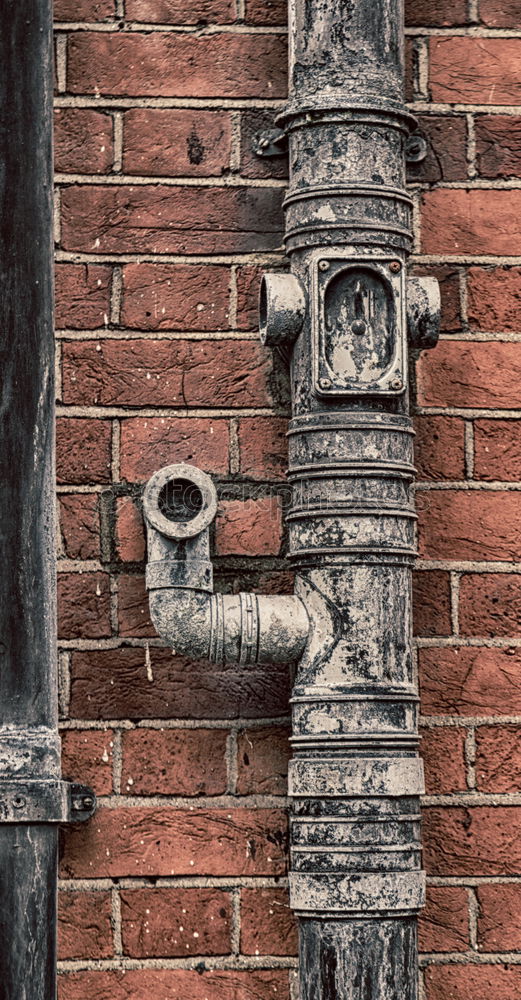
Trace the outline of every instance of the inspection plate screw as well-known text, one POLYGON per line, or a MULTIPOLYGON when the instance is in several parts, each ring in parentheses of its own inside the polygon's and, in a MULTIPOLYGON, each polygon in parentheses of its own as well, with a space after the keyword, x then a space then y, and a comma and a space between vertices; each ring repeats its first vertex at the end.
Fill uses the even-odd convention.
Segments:
POLYGON ((396 378, 391 381, 390 386, 393 390, 400 390, 403 388, 403 384, 401 379, 400 378, 396 378))
POLYGON ((323 271, 325 271, 329 269, 330 265, 328 261, 326 260, 321 260, 319 263, 319 268, 323 271))
POLYGON ((390 271, 393 273, 399 273, 401 270, 402 265, 400 261, 393 261, 390 265, 390 271))
POLYGON ((321 388, 329 388, 331 385, 331 380, 328 378, 322 378, 319 380, 319 384, 321 388))

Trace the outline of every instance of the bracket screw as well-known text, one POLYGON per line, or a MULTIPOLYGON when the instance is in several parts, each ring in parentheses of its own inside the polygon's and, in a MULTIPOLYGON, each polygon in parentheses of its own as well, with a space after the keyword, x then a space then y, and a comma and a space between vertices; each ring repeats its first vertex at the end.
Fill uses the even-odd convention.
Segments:
POLYGON ((398 273, 401 271, 402 265, 400 261, 392 261, 390 265, 389 266, 390 271, 393 273, 398 273))
POLYGON ((88 809, 92 808, 94 804, 94 799, 90 796, 87 796, 83 797, 83 808, 88 809))
POLYGON ((319 267, 321 271, 326 271, 329 269, 330 265, 328 261, 326 260, 321 260, 319 263, 319 267))

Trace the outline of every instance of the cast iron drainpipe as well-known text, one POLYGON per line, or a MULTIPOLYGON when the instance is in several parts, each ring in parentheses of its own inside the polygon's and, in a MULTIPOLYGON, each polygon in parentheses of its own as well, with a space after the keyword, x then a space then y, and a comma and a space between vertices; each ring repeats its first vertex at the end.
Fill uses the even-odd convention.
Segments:
POLYGON ((96 801, 90 789, 60 780, 60 745, 57 728, 57 694, 55 592, 54 367, 52 271, 52 13, 50 0, 2 0, 0 7, 0 186, 1 208, 0 237, 0 753, 0 1000, 54 1000, 56 988, 56 892, 58 824, 88 819, 96 801))
POLYGON ((411 569, 415 554, 413 435, 408 396, 408 349, 435 346, 438 326, 438 289, 433 279, 406 278, 405 265, 412 245, 411 200, 405 190, 405 142, 416 124, 403 103, 403 0, 290 0, 290 96, 280 120, 289 141, 290 184, 286 200, 286 246, 292 273, 264 276, 259 304, 262 341, 291 353, 292 418, 289 431, 289 477, 294 491, 289 515, 289 556, 296 573, 295 597, 213 596, 207 530, 215 513, 216 493, 208 477, 189 466, 171 466, 152 477, 144 496, 149 552, 147 583, 155 628, 169 643, 193 656, 244 663, 300 659, 292 699, 293 730, 288 792, 292 800, 290 902, 299 919, 300 1000, 417 1000, 417 913, 425 901, 419 830, 419 798, 424 782, 417 752, 418 685, 411 644, 411 569))

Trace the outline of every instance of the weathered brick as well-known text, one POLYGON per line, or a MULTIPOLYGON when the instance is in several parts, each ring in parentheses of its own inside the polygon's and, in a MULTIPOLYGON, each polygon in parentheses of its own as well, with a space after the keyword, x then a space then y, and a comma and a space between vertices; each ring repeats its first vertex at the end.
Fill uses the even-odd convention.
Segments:
POLYGON ((243 954, 254 955, 296 956, 298 947, 296 920, 289 906, 289 899, 287 891, 282 889, 241 889, 241 928, 240 949, 243 954))
POLYGON ((467 20, 467 6, 465 0, 405 0, 405 17, 407 25, 432 26, 452 26, 465 24, 467 20))
POLYGON ((110 482, 111 455, 111 442, 112 430, 110 421, 67 417, 56 419, 56 448, 57 482, 72 484, 105 483, 110 482))
POLYGON ((62 243, 65 249, 89 252, 114 253, 135 252, 139 253, 200 254, 271 251, 280 247, 282 236, 282 190, 265 187, 235 187, 169 186, 158 185, 116 186, 78 185, 64 189, 62 193, 62 243))
POLYGON ((282 537, 282 514, 280 498, 273 494, 264 498, 241 500, 225 500, 219 504, 216 528, 215 550, 217 555, 268 556, 279 554, 282 537))
POLYGON ((238 268, 237 273, 237 325, 239 330, 255 330, 258 326, 258 306, 260 282, 264 271, 261 267, 246 265, 238 268))
POLYGON ((492 997, 496 1000, 518 1000, 521 989, 521 966, 504 964, 500 965, 473 965, 445 964, 447 965, 431 965, 425 970, 426 1000, 447 1000, 454 997, 458 1000, 485 1000, 492 997))
POLYGON ((495 178, 519 177, 521 173, 521 117, 501 115, 477 115, 476 120, 476 155, 478 172, 482 177, 495 178))
POLYGON ((521 332, 521 269, 517 267, 472 267, 468 273, 468 315, 469 323, 473 329, 495 332, 521 332))
POLYGON ((73 717, 91 719, 142 719, 167 718, 216 719, 281 717, 288 713, 289 673, 278 665, 251 667, 246 673, 241 667, 212 665, 173 655, 171 651, 151 647, 148 656, 144 648, 128 648, 74 652, 72 656, 71 711, 73 717))
POLYGON ((422 182, 433 183, 441 181, 454 181, 466 179, 468 171, 466 147, 467 135, 466 123, 463 116, 440 116, 422 115, 419 120, 420 130, 427 142, 427 154, 424 160, 419 164, 408 163, 407 168, 409 182, 422 182))
POLYGON ((417 495, 417 505, 419 517, 419 548, 423 558, 458 560, 517 560, 521 554, 521 517, 520 498, 517 492, 439 490, 428 493, 423 492, 417 495))
MULTIPOLYGON (((240 128, 241 170, 241 175, 250 178, 271 178, 286 179, 288 175, 288 159, 287 154, 271 157, 259 157, 254 150, 254 137, 261 132, 273 129, 274 123, 274 117, 272 109, 248 109, 241 114, 240 128)), ((259 7, 265 8, 267 5, 265 0, 260 0, 259 7)), ((286 5, 284 2, 283 7, 284 18, 286 16, 286 5)), ((249 6, 256 6, 255 2, 249 6)), ((275 0, 274 6, 279 0, 275 0)))
POLYGON ((108 958, 113 955, 113 948, 111 922, 111 897, 109 892, 64 891, 59 893, 58 902, 58 956, 60 960, 73 959, 99 959, 108 958))
POLYGON ((414 423, 416 433, 415 444, 415 461, 420 479, 431 480, 463 480, 465 475, 464 434, 464 423, 462 419, 428 415, 430 416, 416 416, 414 423))
POLYGON ((467 790, 466 773, 464 758, 465 729, 451 727, 446 729, 438 728, 430 729, 422 728, 420 750, 424 762, 425 772, 426 790, 427 794, 449 794, 454 792, 467 790))
POLYGON ((220 266, 201 266, 167 265, 159 263, 128 264, 123 269, 122 323, 127 326, 144 330, 158 330, 209 331, 226 329, 229 325, 229 294, 230 274, 227 268, 220 266))
POLYGON ((181 462, 186 462, 200 467, 210 473, 224 473, 228 471, 229 430, 227 421, 204 418, 130 418, 122 421, 121 432, 121 476, 132 482, 143 481, 164 465, 181 462))
POLYGON ((216 889, 194 888, 187 889, 147 888, 122 891, 121 896, 122 940, 124 954, 137 958, 158 957, 189 957, 193 955, 225 955, 231 951, 231 905, 230 894, 216 889))
POLYGON ((411 274, 421 276, 431 276, 436 278, 440 284, 441 306, 441 331, 445 333, 453 333, 461 330, 460 283, 459 269, 450 266, 429 264, 427 265, 414 265, 411 269, 411 274))
POLYGON ((62 743, 62 772, 65 779, 71 781, 80 781, 93 788, 97 795, 110 795, 113 787, 112 774, 113 732, 109 730, 64 730, 61 735, 62 743))
POLYGON ((221 340, 116 340, 76 341, 63 344, 63 402, 77 405, 195 407, 265 407, 274 403, 270 384, 272 373, 272 354, 253 341, 221 340))
POLYGON ((283 969, 237 971, 233 970, 214 970, 207 972, 177 969, 173 970, 138 969, 119 971, 88 971, 67 973, 60 977, 59 1000, 85 1000, 90 997, 100 1000, 137 1000, 147 996, 156 1000, 244 1000, 289 1000, 288 971, 283 969))
POLYGON ((100 556, 100 547, 98 499, 97 494, 60 494, 59 499, 59 520, 62 550, 65 558, 82 560, 95 559, 100 556))
POLYGON ((462 635, 479 636, 521 636, 521 575, 507 573, 485 574, 465 574, 460 581, 459 613, 460 631, 462 635))
POLYGON ((146 545, 145 538, 145 529, 142 511, 133 498, 129 497, 121 497, 116 500, 116 512, 115 541, 118 558, 125 562, 142 562, 145 558, 146 545))
MULTIPOLYGON (((422 237, 421 242, 422 252, 429 254, 512 255, 521 254, 521 233, 512 227, 512 217, 516 217, 521 211, 521 190, 479 189, 453 189, 439 188, 424 194, 422 201, 421 222, 422 237)), ((521 54, 521 38, 519 42, 521 54)))
POLYGON ((274 876, 285 874, 287 826, 285 813, 281 810, 267 809, 200 809, 196 811, 168 808, 136 808, 98 809, 94 822, 81 829, 67 830, 64 856, 61 865, 62 876, 78 878, 135 876, 140 877, 181 875, 192 876, 274 876))
POLYGON ((467 716, 508 715, 521 712, 521 695, 518 682, 521 659, 521 651, 515 647, 510 649, 473 647, 439 649, 431 648, 422 649, 419 654, 422 704, 424 714, 467 716))
POLYGON ((191 0, 126 0, 125 8, 127 20, 148 23, 171 24, 202 24, 206 22, 215 23, 232 23, 235 18, 235 7, 232 0, 197 0, 197 4, 191 0))
POLYGON ((424 809, 423 822, 424 862, 429 874, 438 876, 519 875, 521 871, 521 806, 479 806, 466 808, 456 806, 447 808, 429 807, 424 809))
POLYGON ((469 946, 468 896, 466 890, 460 887, 428 887, 426 908, 421 912, 419 922, 419 947, 421 952, 453 952, 466 951, 469 946))
POLYGON ((57 581, 58 613, 58 636, 63 639, 82 638, 99 638, 111 635, 110 612, 110 599, 109 576, 104 573, 59 573, 57 581))
POLYGON ((217 111, 137 108, 127 111, 124 116, 123 167, 124 173, 151 176, 219 176, 229 168, 231 145, 231 118, 228 113, 217 111))
POLYGON ((434 352, 423 352, 418 363, 418 401, 423 405, 494 408, 503 409, 515 408, 521 406, 521 351, 516 343, 498 342, 443 341, 434 352))
POLYGON ((449 574, 442 571, 419 571, 413 574, 413 612, 414 634, 418 636, 450 635, 451 631, 450 583, 449 574))
POLYGON ((69 173, 98 173, 102 174, 110 172, 113 161, 113 120, 109 114, 86 109, 62 108, 54 111, 54 135, 55 167, 57 171, 69 173))
POLYGON ((56 286, 56 327, 61 328, 88 329, 107 325, 110 311, 110 289, 112 273, 112 267, 101 265, 57 263, 55 268, 56 286))
POLYGON ((68 21, 72 22, 83 21, 100 21, 115 17, 116 11, 115 4, 115 0, 54 0, 54 19, 57 21, 68 21))
POLYGON ((432 37, 430 41, 430 88, 433 101, 478 104, 521 104, 521 40, 516 38, 476 38, 455 36, 446 38, 432 37))
POLYGON ((286 93, 286 69, 287 63, 286 38, 270 34, 217 34, 197 36, 191 33, 140 33, 80 32, 69 35, 67 84, 69 92, 82 94, 93 93, 130 96, 189 97, 284 98, 286 93))
POLYGON ((479 726, 476 731, 476 777, 477 787, 479 791, 495 794, 506 793, 519 793, 521 786, 521 726, 479 726))
POLYGON ((239 421, 238 433, 240 460, 240 470, 243 475, 258 479, 270 479, 285 480, 288 461, 287 450, 287 419, 281 418, 247 417, 239 421))
POLYGON ((123 734, 123 757, 122 786, 126 795, 151 795, 208 796, 225 794, 227 786, 227 774, 226 757, 227 731, 223 729, 185 729, 171 730, 139 729, 123 734))
POLYGON ((480 885, 476 890, 478 902, 478 925, 477 930, 478 948, 483 951, 492 952, 504 952, 519 951, 521 947, 521 885, 501 884, 503 885, 480 885))
POLYGON ((496 27, 519 28, 520 17, 519 0, 480 0, 479 11, 481 21, 486 25, 490 27, 496 27))
POLYGON ((123 575, 118 578, 118 631, 121 636, 144 637, 154 637, 156 633, 150 619, 148 597, 145 587, 145 580, 143 576, 123 575))
POLYGON ((246 0, 245 13, 245 19, 247 23, 258 25, 286 26, 288 20, 287 5, 284 0, 246 0))
POLYGON ((291 755, 289 742, 290 730, 284 726, 244 729, 239 733, 237 751, 237 792, 242 795, 257 794, 274 794, 287 795, 287 777, 288 763, 291 755))

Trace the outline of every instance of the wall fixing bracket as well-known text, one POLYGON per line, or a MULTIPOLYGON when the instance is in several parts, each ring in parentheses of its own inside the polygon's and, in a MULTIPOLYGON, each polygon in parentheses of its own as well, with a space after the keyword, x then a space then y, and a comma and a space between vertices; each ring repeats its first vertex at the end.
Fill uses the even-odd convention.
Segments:
POLYGON ((262 158, 272 158, 286 155, 288 150, 288 143, 287 136, 284 130, 275 127, 270 129, 260 131, 254 134, 252 138, 251 144, 254 154, 262 158))

